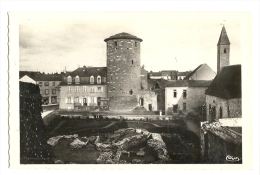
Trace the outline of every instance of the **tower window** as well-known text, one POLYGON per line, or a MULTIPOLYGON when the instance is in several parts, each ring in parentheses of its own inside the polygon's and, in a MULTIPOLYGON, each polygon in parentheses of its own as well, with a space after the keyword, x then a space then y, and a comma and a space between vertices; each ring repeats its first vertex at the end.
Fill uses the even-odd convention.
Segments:
POLYGON ((115 46, 117 46, 117 41, 114 42, 115 46))
POLYGON ((130 96, 131 95, 133 94, 133 90, 131 89, 129 92, 130 96))
POLYGON ((226 49, 224 49, 224 53, 226 53, 226 49))
POLYGON ((132 66, 133 64, 133 59, 132 61, 132 66))
POLYGON ((137 47, 137 42, 135 42, 135 47, 137 47))

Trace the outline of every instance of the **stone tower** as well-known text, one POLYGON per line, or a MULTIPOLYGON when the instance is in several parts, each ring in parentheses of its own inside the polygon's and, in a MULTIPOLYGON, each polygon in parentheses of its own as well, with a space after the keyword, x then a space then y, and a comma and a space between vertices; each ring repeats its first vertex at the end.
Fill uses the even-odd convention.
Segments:
POLYGON ((229 64, 230 47, 230 42, 228 37, 227 34, 225 27, 223 25, 222 29, 217 46, 217 74, 219 74, 222 68, 222 67, 230 65, 229 64))
POLYGON ((141 89, 141 78, 140 55, 140 44, 142 41, 142 39, 127 33, 119 33, 108 38, 104 40, 107 45, 107 84, 108 96, 110 100, 110 108, 122 106, 123 109, 124 102, 128 103, 128 107, 131 106, 135 106, 138 101, 135 96, 137 95, 141 89), (130 104, 132 100, 133 104, 130 104))

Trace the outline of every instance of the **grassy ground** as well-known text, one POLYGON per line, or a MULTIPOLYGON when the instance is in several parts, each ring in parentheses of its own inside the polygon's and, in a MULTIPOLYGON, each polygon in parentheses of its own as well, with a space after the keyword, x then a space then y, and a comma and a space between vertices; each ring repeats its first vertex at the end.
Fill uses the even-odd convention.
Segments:
POLYGON ((61 160, 65 162, 66 163, 88 164, 95 164, 99 154, 99 151, 96 150, 94 145, 90 144, 87 146, 77 149, 73 149, 70 147, 70 143, 74 140, 72 139, 65 139, 63 138, 59 140, 59 142, 54 147, 53 149, 55 154, 55 160, 61 160))

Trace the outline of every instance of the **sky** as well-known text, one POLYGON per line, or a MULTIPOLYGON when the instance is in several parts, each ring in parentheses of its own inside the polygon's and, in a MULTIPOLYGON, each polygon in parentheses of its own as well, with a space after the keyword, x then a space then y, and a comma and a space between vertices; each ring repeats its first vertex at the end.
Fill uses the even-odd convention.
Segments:
POLYGON ((106 67, 106 44, 103 40, 118 33, 125 32, 129 33, 143 39, 141 46, 141 65, 144 65, 146 70, 151 71, 171 70, 186 71, 192 70, 201 64, 207 63, 215 72, 217 68, 217 43, 224 23, 231 44, 230 49, 230 64, 241 64, 241 40, 244 35, 243 31, 242 18, 244 14, 228 13, 188 13, 166 12, 88 12, 84 13, 70 13, 60 14, 54 13, 36 14, 19 24, 19 52, 20 70, 35 71, 39 71, 47 73, 60 72, 64 70, 71 71, 75 70, 79 66, 83 66, 106 67))

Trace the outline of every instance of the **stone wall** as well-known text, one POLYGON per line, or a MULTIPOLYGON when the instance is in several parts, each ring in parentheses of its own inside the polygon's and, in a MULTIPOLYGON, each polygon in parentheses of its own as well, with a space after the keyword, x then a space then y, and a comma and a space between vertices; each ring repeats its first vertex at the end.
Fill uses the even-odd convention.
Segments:
POLYGON ((138 107, 138 101, 137 96, 133 95, 134 96, 124 96, 110 97, 109 100, 110 111, 130 111, 136 107, 137 105, 138 107))
POLYGON ((208 95, 206 95, 206 107, 207 121, 211 121, 210 122, 213 120, 211 116, 209 114, 209 107, 210 105, 212 109, 213 105, 216 109, 216 119, 219 119, 220 117, 220 108, 222 108, 222 118, 241 118, 242 116, 242 109, 241 98, 228 99, 224 99, 208 95))
POLYGON ((243 163, 240 161, 235 162, 227 161, 226 158, 228 156, 239 157, 241 160, 242 156, 242 147, 241 143, 240 145, 230 142, 228 142, 222 139, 216 135, 210 132, 206 132, 208 133, 201 137, 201 147, 202 157, 204 157, 205 164, 206 163, 243 163))
POLYGON ((108 97, 129 96, 134 95, 141 90, 141 79, 140 56, 140 41, 131 39, 112 39, 107 42, 107 83, 108 97))
POLYGON ((218 46, 217 57, 217 73, 219 73, 222 68, 223 67, 225 66, 229 66, 229 61, 230 49, 230 45, 220 45, 218 46), (224 49, 226 49, 226 53, 224 53, 224 49))
MULTIPOLYGON (((157 103, 157 95, 154 91, 150 91, 146 90, 148 91, 140 91, 139 96, 138 94, 138 99, 143 98, 143 106, 147 111, 151 110, 149 109, 149 105, 151 105, 151 109, 152 107, 151 111, 156 111, 158 110, 157 106, 158 108, 157 103)), ((140 103, 139 104, 140 106, 140 103)))

